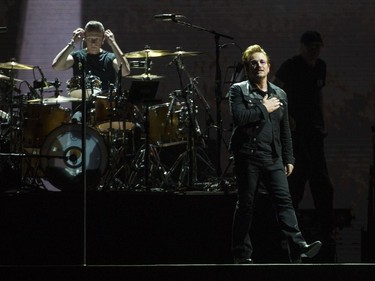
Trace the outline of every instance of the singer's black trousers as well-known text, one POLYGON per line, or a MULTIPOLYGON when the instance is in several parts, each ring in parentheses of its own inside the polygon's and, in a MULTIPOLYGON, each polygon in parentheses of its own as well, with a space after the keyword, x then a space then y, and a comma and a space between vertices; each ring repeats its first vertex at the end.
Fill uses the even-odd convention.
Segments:
POLYGON ((238 198, 235 209, 232 228, 232 252, 234 257, 242 259, 251 257, 253 249, 249 232, 251 227, 257 189, 260 179, 268 191, 272 200, 280 227, 288 242, 290 259, 294 260, 299 258, 299 248, 303 247, 306 243, 300 231, 289 191, 287 178, 281 158, 270 164, 263 164, 258 161, 252 160, 248 154, 234 153, 234 170, 237 182, 238 190, 238 198))

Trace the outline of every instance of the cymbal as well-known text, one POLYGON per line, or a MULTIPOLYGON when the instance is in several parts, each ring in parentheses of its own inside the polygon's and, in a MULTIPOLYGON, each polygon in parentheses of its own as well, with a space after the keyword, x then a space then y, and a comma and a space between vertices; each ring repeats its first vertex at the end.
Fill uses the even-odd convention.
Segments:
POLYGON ((79 98, 67 97, 63 96, 59 96, 56 98, 44 98, 43 100, 39 99, 35 99, 27 101, 28 104, 40 104, 42 103, 46 105, 51 104, 56 104, 70 102, 77 101, 81 101, 81 99, 79 98))
POLYGON ((32 70, 34 67, 30 65, 28 65, 20 64, 14 61, 9 61, 11 62, 0 63, 0 68, 7 69, 27 70, 32 70))
POLYGON ((127 58, 133 59, 134 58, 149 58, 156 57, 169 56, 173 54, 173 52, 166 50, 158 50, 146 49, 144 50, 130 52, 123 55, 127 58))
MULTIPOLYGON (((11 78, 2 74, 0 74, 0 80, 10 80, 11 78)), ((13 81, 20 82, 24 81, 19 79, 14 78, 13 77, 13 81)))
POLYGON ((126 76, 126 78, 129 78, 139 80, 151 80, 163 78, 165 76, 160 76, 151 74, 143 73, 144 74, 136 75, 126 76))
POLYGON ((188 51, 184 51, 180 50, 182 51, 176 51, 172 53, 172 55, 177 56, 195 56, 200 54, 204 54, 202 52, 188 51))

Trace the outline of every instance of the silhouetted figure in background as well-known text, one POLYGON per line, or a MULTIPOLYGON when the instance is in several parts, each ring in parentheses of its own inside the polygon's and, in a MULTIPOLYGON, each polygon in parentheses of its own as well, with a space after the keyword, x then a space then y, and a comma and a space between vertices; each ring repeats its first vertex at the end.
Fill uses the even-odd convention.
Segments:
POLYGON ((321 35, 315 31, 306 31, 302 36, 300 42, 300 53, 284 62, 275 75, 274 83, 284 89, 287 94, 289 103, 289 118, 292 135, 294 155, 296 159, 294 173, 288 178, 290 191, 295 209, 298 210, 299 205, 303 198, 307 181, 309 184, 316 211, 316 221, 318 228, 318 232, 314 238, 323 242, 331 241, 333 217, 333 196, 334 190, 329 175, 326 162, 324 148, 324 139, 326 135, 323 110, 323 94, 322 90, 326 83, 326 64, 323 60, 319 58, 323 42, 321 35))

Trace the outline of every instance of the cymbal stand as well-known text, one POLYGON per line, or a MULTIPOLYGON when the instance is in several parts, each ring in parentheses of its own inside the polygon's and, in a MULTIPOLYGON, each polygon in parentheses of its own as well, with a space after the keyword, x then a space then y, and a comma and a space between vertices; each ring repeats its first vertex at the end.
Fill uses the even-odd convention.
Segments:
MULTIPOLYGON (((148 77, 149 73, 150 74, 152 63, 149 56, 149 52, 146 51, 145 64, 145 72, 143 73, 147 74, 144 76, 148 77)), ((146 45, 145 48, 145 50, 150 50, 150 46, 148 45, 146 45)))
MULTIPOLYGON (((184 185, 190 190, 194 190, 198 187, 202 186, 203 184, 198 182, 197 163, 198 158, 209 170, 209 171, 215 173, 215 169, 207 156, 202 149, 198 154, 197 139, 197 133, 200 134, 200 130, 196 120, 196 108, 195 101, 199 94, 196 88, 194 79, 191 79, 183 64, 181 56, 177 55, 173 60, 175 62, 181 85, 182 85, 181 70, 184 70, 187 74, 190 81, 189 85, 182 90, 181 91, 183 97, 187 108, 188 118, 188 128, 189 126, 188 134, 187 151, 183 152, 178 158, 166 175, 167 182, 171 180, 172 175, 179 166, 181 166, 181 171, 179 176, 178 185, 179 188, 184 185)), ((199 98, 201 101, 205 99, 200 96, 199 98)))
MULTIPOLYGON (((1 104, 5 105, 4 110, 1 117, 6 121, 0 129, 0 139, 1 143, 0 148, 0 164, 1 172, 8 173, 0 176, 8 178, 3 182, 7 185, 11 183, 16 186, 16 192, 20 191, 21 185, 21 159, 18 154, 21 150, 21 142, 22 138, 21 129, 19 122, 20 106, 21 100, 14 99, 15 89, 15 80, 14 69, 9 69, 9 82, 4 90, 4 100, 1 104), (18 114, 17 119, 15 116, 16 112, 18 114)), ((4 185, 2 188, 6 188, 4 185)))
MULTIPOLYGON (((9 71, 10 75, 10 85, 9 92, 7 92, 7 98, 6 100, 9 114, 7 114, 8 120, 8 127, 5 133, 1 132, 1 137, 9 137, 9 147, 6 153, 0 153, 0 157, 7 157, 8 163, 14 171, 19 171, 20 175, 18 175, 19 179, 16 190, 17 192, 27 187, 37 188, 36 187, 44 186, 37 175, 37 170, 39 166, 35 167, 32 162, 32 158, 39 158, 40 156, 36 154, 22 153, 24 149, 23 144, 23 121, 24 121, 22 108, 23 106, 23 96, 19 96, 22 98, 15 98, 15 92, 20 93, 20 91, 15 88, 14 83, 15 80, 14 75, 14 70, 12 67, 9 71), (24 163, 26 167, 25 172, 24 172, 22 167, 24 163), (23 163, 21 160, 22 158, 26 160, 23 163)), ((26 81, 21 81, 26 83, 30 90, 30 94, 35 95, 36 93, 35 89, 26 81)))

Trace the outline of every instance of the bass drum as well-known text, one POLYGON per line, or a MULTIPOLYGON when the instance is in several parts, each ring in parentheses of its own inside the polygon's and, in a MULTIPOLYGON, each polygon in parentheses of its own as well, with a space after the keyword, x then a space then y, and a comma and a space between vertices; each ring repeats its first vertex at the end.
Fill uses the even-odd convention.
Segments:
MULTIPOLYGON (((43 144, 40 152, 41 156, 41 168, 52 185, 62 190, 82 190, 83 186, 82 161, 82 124, 65 124, 52 131, 46 138, 43 144)), ((108 151, 104 141, 98 131, 88 126, 86 132, 86 188, 89 189, 95 188, 99 184, 101 176, 105 173, 108 163, 108 151)))

